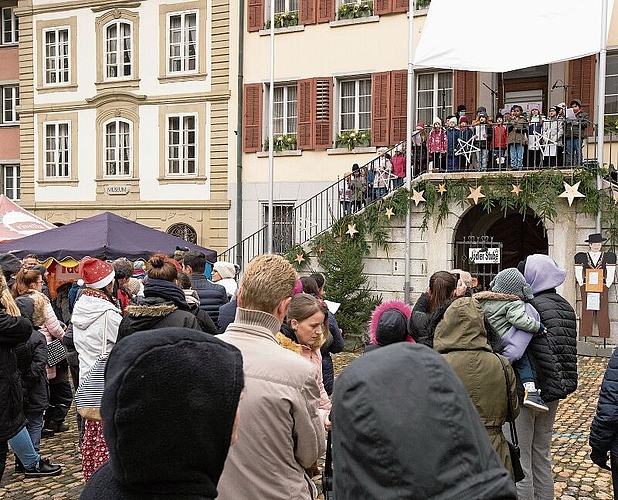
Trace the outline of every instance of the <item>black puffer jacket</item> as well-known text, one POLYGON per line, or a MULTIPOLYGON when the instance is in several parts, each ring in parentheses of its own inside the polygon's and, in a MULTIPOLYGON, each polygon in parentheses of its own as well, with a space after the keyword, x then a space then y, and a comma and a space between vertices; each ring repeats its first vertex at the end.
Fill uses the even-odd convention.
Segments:
POLYGON ((23 401, 21 381, 13 348, 28 340, 32 332, 32 325, 27 318, 10 316, 0 305, 0 442, 7 441, 18 433, 24 426, 26 422, 23 412, 23 401))
POLYGON ((38 329, 45 321, 45 302, 41 294, 27 294, 16 298, 15 302, 20 310, 22 316, 30 320, 33 326, 32 332, 27 342, 16 347, 14 351, 16 356, 19 371, 20 371, 23 390, 23 405, 24 411, 44 411, 49 405, 49 385, 46 371, 48 352, 46 337, 38 329))
POLYGON ((192 274, 191 277, 192 288, 197 291, 200 301, 200 308, 209 314, 215 325, 219 324, 218 323, 219 308, 224 304, 228 303, 229 299, 226 291, 224 287, 211 282, 205 276, 197 274, 192 274))
POLYGON ((609 361, 600 390, 596 414, 592 422, 590 433, 589 442, 593 452, 605 455, 609 451, 618 456, 618 435, 616 432, 616 402, 618 399, 618 348, 615 348, 613 353, 609 361))
POLYGON ((518 268, 531 288, 534 298, 529 302, 540 315, 540 320, 548 330, 548 334, 534 336, 528 346, 527 351, 545 403, 561 399, 576 390, 578 382, 577 363, 577 337, 575 312, 570 304, 554 290, 566 279, 566 271, 558 267, 548 255, 533 254, 519 264, 518 268))

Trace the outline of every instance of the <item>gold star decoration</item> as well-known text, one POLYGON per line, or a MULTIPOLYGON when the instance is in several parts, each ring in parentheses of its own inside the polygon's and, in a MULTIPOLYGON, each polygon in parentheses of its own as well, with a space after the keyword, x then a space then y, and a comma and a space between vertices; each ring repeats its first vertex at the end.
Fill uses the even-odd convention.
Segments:
POLYGON ((320 246, 318 249, 318 253, 321 254, 324 252, 324 247, 320 246))
POLYGON ((392 207, 387 208, 387 209, 385 213, 386 217, 390 220, 391 217, 394 216, 394 212, 392 208, 392 207))
POLYGON ((481 193, 482 185, 481 185, 476 188, 469 187, 470 193, 467 197, 467 199, 469 199, 473 200, 475 205, 478 205, 478 202, 480 198, 484 198, 486 196, 485 195, 481 193))
POLYGON ((522 189, 521 189, 520 185, 518 185, 512 184, 513 190, 512 188, 511 193, 515 194, 515 196, 517 196, 521 193, 522 189))
POLYGON ((446 185, 444 184, 439 184, 438 189, 439 194, 442 195, 447 191, 446 185))
POLYGON ((424 197, 423 198, 424 190, 418 191, 414 189, 413 190, 413 194, 411 198, 415 203, 417 207, 421 201, 422 202, 426 201, 424 197))
POLYGON ((305 259, 302 253, 300 253, 296 255, 296 257, 295 261, 300 265, 305 259))
POLYGON ((346 234, 350 235, 351 239, 355 237, 353 236, 359 232, 356 228, 356 224, 348 224, 348 229, 346 232, 346 234))
POLYGON ((567 198, 570 207, 571 206, 575 198, 583 198, 586 196, 579 192, 578 189, 581 181, 579 181, 572 186, 565 182, 564 183, 565 192, 561 193, 558 197, 567 198))

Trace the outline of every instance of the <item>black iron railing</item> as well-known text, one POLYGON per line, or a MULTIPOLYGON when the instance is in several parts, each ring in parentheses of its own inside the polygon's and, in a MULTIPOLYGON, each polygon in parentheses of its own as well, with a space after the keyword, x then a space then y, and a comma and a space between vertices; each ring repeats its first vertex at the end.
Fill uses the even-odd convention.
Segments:
MULTIPOLYGON (((496 172, 550 168, 576 168, 597 163, 596 127, 571 126, 566 120, 546 120, 541 125, 531 124, 520 130, 507 126, 503 129, 499 124, 487 124, 485 133, 474 124, 466 130, 457 129, 428 127, 413 134, 411 161, 412 180, 423 174, 440 172, 443 176, 465 171, 496 172), (445 136, 437 146, 433 138, 443 132, 445 136), (521 144, 521 156, 517 156, 513 144, 521 144)), ((285 236, 280 232, 273 236, 273 251, 281 253, 295 245, 304 243, 331 227, 334 221, 345 215, 356 213, 402 186, 405 180, 406 160, 406 144, 402 142, 389 148, 380 148, 376 157, 307 200, 279 216, 276 223, 286 227, 285 236)), ((267 227, 265 226, 219 255, 219 259, 236 263, 242 267, 254 257, 267 251, 267 227)), ((610 168, 609 180, 618 180, 618 130, 606 130, 603 163, 610 168)))

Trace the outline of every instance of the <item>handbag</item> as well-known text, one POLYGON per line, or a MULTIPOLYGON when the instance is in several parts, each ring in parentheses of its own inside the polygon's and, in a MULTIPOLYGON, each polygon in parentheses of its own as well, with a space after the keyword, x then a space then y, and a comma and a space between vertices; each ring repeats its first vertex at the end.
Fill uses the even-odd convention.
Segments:
POLYGON ((519 482, 526 477, 521 464, 521 453, 518 443, 518 439, 511 401, 509 396, 510 390, 509 378, 503 361, 498 354, 494 353, 498 358, 502 367, 505 378, 507 401, 507 419, 509 422, 511 441, 507 441, 509 449, 514 477, 515 482, 519 482))
POLYGON ((53 341, 47 344, 48 353, 47 358, 47 364, 50 366, 54 366, 61 361, 66 359, 68 354, 66 347, 62 343, 60 339, 54 339, 53 341))
POLYGON ((76 407, 79 414, 85 419, 97 421, 101 422, 100 406, 104 388, 104 377, 106 364, 109 354, 107 351, 107 313, 105 313, 102 352, 98 357, 90 370, 78 387, 75 396, 76 407))

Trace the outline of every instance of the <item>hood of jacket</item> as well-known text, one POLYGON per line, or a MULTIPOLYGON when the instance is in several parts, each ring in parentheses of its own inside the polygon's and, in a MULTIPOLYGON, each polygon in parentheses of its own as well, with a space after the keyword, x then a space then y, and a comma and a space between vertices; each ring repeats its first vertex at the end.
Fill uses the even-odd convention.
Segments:
POLYGON ((32 322, 34 329, 39 329, 45 322, 45 314, 46 298, 41 292, 35 292, 19 296, 15 300, 16 303, 22 315, 27 318, 32 322))
POLYGON ((520 262, 517 268, 524 276, 531 289, 532 293, 535 294, 549 290, 552 290, 564 283, 566 276, 566 270, 558 266, 554 260, 547 255, 541 254, 534 254, 529 256, 524 260, 520 262))
POLYGON ((174 303, 158 297, 148 297, 146 298, 138 297, 135 302, 126 307, 125 311, 127 315, 125 318, 129 318, 132 330, 137 331, 149 330, 154 328, 162 319, 177 310, 178 308, 174 303))
POLYGON ((412 314, 412 310, 410 306, 401 301, 394 300, 382 303, 373 311, 370 322, 370 340, 371 344, 386 345, 397 342, 405 341, 414 342, 408 333, 408 322, 412 314))
POLYGON ((476 410, 460 380, 441 355, 421 344, 400 343, 376 349, 355 360, 340 375, 334 387, 333 408, 331 413, 334 463, 334 495, 337 500, 366 498, 422 500, 489 499, 516 499, 515 487, 492 447, 485 429, 476 410))
POLYGON ((121 340, 112 351, 108 359, 105 376, 106 383, 101 405, 101 411, 105 438, 110 454, 110 464, 114 480, 138 493, 135 498, 164 498, 168 495, 178 498, 187 498, 200 494, 214 499, 217 495, 216 487, 226 459, 231 440, 233 424, 244 383, 242 355, 237 348, 214 337, 186 328, 163 328, 158 330, 138 332, 121 340))
POLYGON ((453 301, 445 311, 441 321, 437 324, 434 333, 433 347, 440 353, 445 353, 454 350, 486 350, 491 351, 486 332, 483 312, 477 300, 470 297, 463 297, 453 301))
POLYGON ((110 301, 103 298, 89 295, 83 292, 75 304, 71 320, 76 327, 82 330, 86 330, 102 315, 107 311, 112 309, 117 312, 121 312, 110 301))

